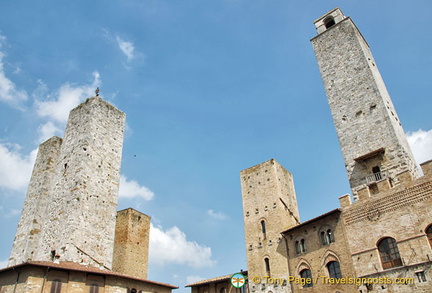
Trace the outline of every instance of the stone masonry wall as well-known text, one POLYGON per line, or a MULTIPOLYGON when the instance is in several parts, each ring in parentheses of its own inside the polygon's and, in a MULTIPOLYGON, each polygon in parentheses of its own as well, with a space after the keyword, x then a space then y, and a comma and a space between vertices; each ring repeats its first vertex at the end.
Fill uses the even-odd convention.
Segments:
MULTIPOLYGON (((356 198, 358 189, 365 185, 365 177, 372 174, 372 167, 377 162, 355 161, 355 159, 382 148, 386 149, 381 164, 381 171, 388 171, 394 184, 398 184, 397 174, 407 170, 411 172, 414 178, 418 177, 419 173, 404 134, 401 124, 375 62, 369 49, 368 45, 350 18, 348 17, 341 20, 315 37, 311 41, 313 45, 338 136, 353 194, 356 198)), ((321 22, 325 19, 326 15, 317 21, 316 26, 321 22)))
POLYGON ((53 183, 51 203, 48 208, 48 216, 50 220, 43 231, 43 241, 37 260, 51 260, 70 261, 102 267, 111 268, 114 242, 115 220, 117 205, 125 118, 125 114, 97 96, 81 104, 71 111, 65 133, 59 161, 56 167, 56 179, 53 183))
POLYGON ((60 281, 61 285, 61 292, 76 293, 88 292, 111 293, 126 293, 133 288, 140 292, 169 293, 173 290, 169 287, 163 286, 141 280, 126 278, 120 276, 106 275, 70 270, 60 270, 53 268, 48 269, 43 267, 29 266, 14 271, 0 272, 0 287, 2 293, 50 293, 54 281, 60 281), (91 291, 91 287, 96 287, 97 284, 97 291, 91 291))
POLYGON ((278 163, 273 159, 265 162, 240 172, 241 182, 243 206, 245 235, 247 256, 249 280, 257 276, 262 278, 263 282, 260 286, 250 281, 249 282, 250 289, 253 293, 257 287, 264 286, 273 292, 289 292, 290 288, 285 286, 274 287, 273 285, 266 284, 263 277, 269 275, 273 277, 285 278, 289 275, 286 256, 286 252, 280 232, 299 223, 299 216, 293 180, 292 175, 278 163), (270 272, 266 271, 265 258, 269 258, 270 272), (265 234, 263 231, 262 220, 265 224, 265 234))
POLYGON ((47 207, 50 197, 50 188, 54 173, 54 169, 58 160, 62 139, 58 137, 53 137, 40 145, 28 188, 25 202, 22 211, 9 261, 9 266, 25 262, 34 258, 39 246, 42 241, 42 230, 46 222, 46 217, 47 207))
POLYGON ((305 289, 301 282, 292 282, 293 292, 335 292, 339 290, 341 292, 357 292, 357 287, 351 284, 331 284, 325 281, 329 276, 328 270, 326 266, 330 261, 335 261, 339 262, 342 277, 346 277, 353 278, 355 275, 351 260, 351 256, 340 211, 336 211, 324 216, 321 216, 297 227, 295 227, 284 233, 284 237, 287 239, 288 245, 290 273, 293 277, 300 278, 300 272, 305 269, 310 269, 312 277, 312 287, 305 289), (330 229, 333 236, 334 241, 327 244, 323 244, 320 232, 330 229), (306 251, 298 253, 294 242, 305 239, 305 245, 306 251))
POLYGON ((113 263, 113 271, 143 279, 147 279, 148 265, 149 242, 150 236, 150 217, 131 208, 130 208, 117 212, 113 263))

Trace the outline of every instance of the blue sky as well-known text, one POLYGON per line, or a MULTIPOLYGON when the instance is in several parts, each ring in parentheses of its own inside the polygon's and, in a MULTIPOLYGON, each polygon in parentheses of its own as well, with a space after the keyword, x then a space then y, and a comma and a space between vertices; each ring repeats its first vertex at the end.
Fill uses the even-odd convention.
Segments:
POLYGON ((421 162, 432 158, 431 88, 432 84, 432 36, 429 22, 432 4, 429 0, 397 1, 324 1, 320 0, 298 1, 197 1, 132 0, 114 1, 18 1, 0 1, 0 216, 1 222, 0 263, 3 267, 8 259, 38 144, 53 135, 62 136, 68 111, 93 94, 96 87, 101 87, 100 95, 127 114, 127 126, 123 152, 121 192, 118 209, 132 207, 152 216, 152 231, 149 279, 181 286, 199 279, 228 274, 246 268, 239 172, 273 157, 294 175, 301 220, 305 221, 340 206, 337 197, 350 192, 336 135, 310 40, 316 34, 313 21, 336 6, 354 21, 368 42, 410 141, 416 158, 421 162))

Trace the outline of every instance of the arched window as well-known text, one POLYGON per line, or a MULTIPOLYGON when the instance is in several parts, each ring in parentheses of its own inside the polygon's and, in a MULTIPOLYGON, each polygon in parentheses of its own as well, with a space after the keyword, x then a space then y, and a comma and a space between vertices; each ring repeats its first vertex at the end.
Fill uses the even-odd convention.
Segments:
POLYGON ((138 292, 137 289, 133 288, 132 287, 129 291, 129 293, 137 293, 138 292))
POLYGON ((306 252, 306 250, 305 239, 302 239, 295 241, 296 251, 297 254, 301 254, 306 252))
POLYGON ((60 293, 61 291, 61 286, 62 284, 60 280, 58 279, 56 279, 52 282, 51 287, 50 293, 60 293))
POLYGON ((223 287, 220 289, 220 293, 226 293, 226 289, 227 288, 223 287))
POLYGON ((327 245, 334 242, 334 238, 333 233, 331 229, 326 229, 325 231, 321 231, 320 236, 321 234, 321 240, 323 245, 327 245))
POLYGON ((337 278, 342 278, 339 262, 335 261, 331 261, 326 265, 329 275, 330 278, 334 278, 339 279, 337 278))
POLYGON ((312 275, 310 270, 308 269, 303 269, 300 273, 301 278, 303 278, 305 280, 303 288, 313 287, 312 280, 312 275))
POLYGON ((335 21, 333 17, 332 16, 328 16, 328 17, 324 19, 324 24, 326 28, 327 29, 334 25, 335 25, 335 21))
POLYGON ((270 263, 269 258, 266 257, 264 260, 265 264, 265 268, 268 275, 270 276, 270 263))
POLYGON ((383 268, 384 269, 392 268, 393 267, 402 266, 402 262, 395 239, 391 238, 392 237, 388 237, 383 239, 378 243, 378 248, 380 255, 383 268))
POLYGON ((427 237, 430 245, 432 249, 432 225, 430 225, 426 230, 427 237))
POLYGON ((99 285, 94 283, 94 285, 93 283, 90 287, 90 293, 99 293, 99 285))

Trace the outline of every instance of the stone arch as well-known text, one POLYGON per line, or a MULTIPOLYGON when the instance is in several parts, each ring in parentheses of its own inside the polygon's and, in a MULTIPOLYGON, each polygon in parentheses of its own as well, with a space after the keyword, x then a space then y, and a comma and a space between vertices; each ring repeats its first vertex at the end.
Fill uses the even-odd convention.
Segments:
POLYGON ((334 231, 335 229, 331 226, 327 224, 323 224, 318 230, 318 236, 321 245, 327 245, 331 243, 335 242, 334 231))
POLYGON ((297 276, 299 276, 301 270, 307 269, 311 270, 311 266, 309 262, 305 259, 304 258, 300 258, 296 266, 295 271, 297 276))
POLYGON ((337 254, 333 251, 331 250, 327 250, 324 254, 322 258, 322 267, 325 267, 327 263, 331 262, 332 261, 336 261, 340 263, 341 263, 340 259, 337 254))
POLYGON ((296 255, 299 255, 307 252, 307 246, 306 237, 303 235, 298 235, 298 236, 294 238, 295 251, 296 255))
POLYGON ((427 238, 431 248, 432 248, 432 224, 430 224, 426 227, 425 231, 427 238))
POLYGON ((323 19, 323 22, 326 29, 328 29, 334 25, 336 24, 335 21, 334 17, 330 15, 323 19))

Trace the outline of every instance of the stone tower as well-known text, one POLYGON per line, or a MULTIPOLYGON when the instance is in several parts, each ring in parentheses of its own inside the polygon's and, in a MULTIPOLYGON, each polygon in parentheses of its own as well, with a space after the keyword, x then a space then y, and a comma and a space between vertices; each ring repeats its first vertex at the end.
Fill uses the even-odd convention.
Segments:
POLYGON ((285 243, 281 237, 280 232, 296 225, 300 223, 297 203, 292 175, 277 162, 273 159, 258 165, 251 167, 240 172, 241 181, 245 236, 249 281, 249 287, 252 293, 264 286, 273 292, 287 292, 290 287, 280 284, 270 284, 266 281, 265 276, 269 276, 272 278, 281 278, 285 279, 289 275, 286 257, 282 257, 285 243), (255 276, 260 277, 262 285, 250 280, 255 276))
POLYGON ((41 145, 31 179, 27 195, 9 261, 9 266, 30 260, 43 261, 69 261, 111 269, 112 264, 117 205, 125 118, 125 114, 97 96, 93 97, 78 106, 70 112, 63 141, 54 137, 41 145))
POLYGON ((128 208, 117 212, 117 217, 115 235, 113 270, 120 273, 142 279, 147 279, 148 267, 148 257, 150 233, 150 217, 131 208, 128 208))
POLYGON ((420 175, 408 144, 399 119, 367 43, 353 22, 349 17, 345 17, 338 7, 314 21, 318 35, 311 40, 318 63, 344 159, 353 196, 357 200, 360 190, 375 193, 389 188, 399 183, 401 173, 408 174, 415 179, 420 175))

